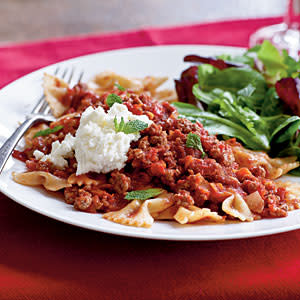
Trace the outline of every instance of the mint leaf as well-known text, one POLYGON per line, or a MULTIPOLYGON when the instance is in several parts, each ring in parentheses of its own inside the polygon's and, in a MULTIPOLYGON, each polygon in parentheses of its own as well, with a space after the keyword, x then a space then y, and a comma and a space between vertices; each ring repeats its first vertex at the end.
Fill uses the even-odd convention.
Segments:
POLYGON ((130 122, 125 123, 123 117, 121 117, 121 120, 119 124, 118 124, 116 116, 114 119, 115 131, 118 132, 123 132, 126 134, 130 134, 138 132, 148 128, 148 124, 145 122, 138 120, 128 121, 130 122))
POLYGON ((123 132, 123 129, 125 125, 124 119, 125 118, 121 117, 121 120, 119 124, 118 123, 116 116, 115 115, 114 121, 115 131, 118 132, 123 132))
POLYGON ((34 138, 37 137, 42 136, 46 136, 52 133, 54 133, 64 128, 63 127, 62 125, 57 125, 59 126, 55 126, 54 128, 48 128, 44 130, 39 131, 35 133, 34 138))
POLYGON ((114 85, 121 91, 125 91, 125 88, 120 85, 119 83, 115 83, 114 85))
POLYGON ((206 156, 205 155, 205 153, 203 149, 200 137, 196 134, 192 133, 187 134, 186 147, 191 148, 198 150, 200 150, 202 153, 202 157, 206 156))
POLYGON ((117 96, 119 95, 114 94, 110 94, 110 96, 109 94, 106 100, 107 105, 110 107, 112 107, 114 103, 118 103, 122 104, 123 102, 121 98, 122 97, 117 96))
POLYGON ((159 188, 149 188, 151 189, 142 190, 138 190, 130 192, 127 193, 125 197, 126 200, 146 200, 154 197, 159 195, 164 192, 164 190, 159 188))
POLYGON ((145 122, 138 120, 134 120, 126 123, 123 130, 124 133, 129 134, 141 131, 147 128, 148 126, 149 125, 145 122))

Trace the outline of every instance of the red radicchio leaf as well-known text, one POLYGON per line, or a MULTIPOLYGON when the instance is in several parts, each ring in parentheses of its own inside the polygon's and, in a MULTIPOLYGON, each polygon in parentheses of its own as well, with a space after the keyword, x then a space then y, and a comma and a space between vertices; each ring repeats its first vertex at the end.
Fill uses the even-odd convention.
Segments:
POLYGON ((195 55, 188 55, 184 57, 184 61, 187 62, 196 62, 200 63, 209 64, 221 70, 232 67, 242 67, 245 65, 225 61, 221 59, 219 59, 212 57, 206 57, 195 55))
POLYGON ((198 67, 196 66, 192 66, 182 72, 179 80, 175 80, 175 86, 179 101, 189 103, 195 104, 196 100, 192 92, 193 85, 198 83, 198 67))
POLYGON ((300 116, 300 89, 299 91, 300 85, 300 81, 298 78, 294 78, 288 77, 290 78, 284 78, 278 81, 275 85, 276 91, 280 99, 283 100, 289 110, 294 114, 300 116))

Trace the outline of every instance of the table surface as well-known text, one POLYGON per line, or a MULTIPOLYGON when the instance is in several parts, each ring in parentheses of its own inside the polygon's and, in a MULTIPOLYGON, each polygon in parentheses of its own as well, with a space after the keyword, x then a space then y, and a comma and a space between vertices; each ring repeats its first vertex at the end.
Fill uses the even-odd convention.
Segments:
POLYGON ((204 0, 125 0, 55 0, 50 1, 32 0, 0 0, 0 41, 20 41, 41 39, 71 35, 135 29, 150 26, 164 26, 178 24, 197 23, 225 19, 257 17, 283 15, 285 4, 284 0, 212 0, 208 1, 204 0))

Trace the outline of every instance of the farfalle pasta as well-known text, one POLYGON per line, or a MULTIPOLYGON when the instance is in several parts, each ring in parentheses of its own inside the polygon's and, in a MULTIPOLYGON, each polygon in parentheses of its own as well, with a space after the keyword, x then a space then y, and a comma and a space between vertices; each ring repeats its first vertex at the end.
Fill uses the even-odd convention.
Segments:
POLYGON ((223 201, 222 206, 222 210, 226 212, 227 214, 231 216, 239 219, 242 221, 253 221, 253 216, 251 212, 249 207, 246 202, 241 196, 240 194, 234 193, 223 201))
POLYGON ((163 211, 169 207, 173 204, 170 200, 170 195, 165 194, 157 198, 146 200, 147 201, 135 200, 131 201, 129 204, 122 209, 118 211, 110 212, 104 214, 103 217, 106 219, 120 224, 133 226, 138 227, 151 227, 154 221, 153 215, 156 215, 163 211))
POLYGON ((44 93, 47 101, 51 109, 52 113, 55 117, 60 117, 68 108, 62 100, 67 93, 69 87, 67 83, 61 79, 46 73, 44 76, 44 81, 43 85, 44 89, 44 93))
POLYGON ((94 77, 92 81, 89 84, 90 86, 96 93, 101 95, 106 92, 112 90, 115 86, 117 84, 121 85, 122 87, 130 90, 139 95, 140 94, 147 92, 155 99, 159 101, 167 101, 171 102, 177 99, 176 93, 174 90, 166 89, 159 90, 160 86, 164 84, 168 79, 168 77, 163 77, 147 76, 143 78, 131 78, 117 74, 111 71, 104 71, 94 77))
POLYGON ((259 172, 264 172, 264 177, 271 179, 275 179, 280 177, 288 173, 289 171, 299 167, 299 163, 296 156, 293 156, 281 158, 271 158, 265 153, 261 151, 256 151, 250 150, 245 148, 234 140, 229 140, 228 142, 231 146, 236 160, 241 167, 246 167, 253 170, 258 173, 259 172))
POLYGON ((57 191, 67 187, 68 187, 72 186, 63 178, 62 178, 55 176, 48 172, 40 171, 34 171, 30 172, 18 173, 13 173, 13 178, 16 182, 25 185, 32 186, 36 186, 43 185, 46 190, 53 191, 57 191))
POLYGON ((224 218, 218 215, 218 213, 214 212, 207 208, 201 208, 194 206, 190 206, 189 208, 181 207, 179 207, 177 211, 173 217, 178 223, 182 224, 193 223, 201 221, 207 221, 220 222, 224 221, 224 218))
POLYGON ((25 136, 26 147, 23 151, 15 150, 12 156, 26 163, 27 171, 23 173, 13 174, 13 179, 20 184, 31 186, 42 185, 46 190, 63 192, 66 203, 73 205, 75 209, 91 213, 101 213, 104 219, 124 225, 149 228, 157 220, 169 220, 183 224, 202 223, 208 221, 222 224, 227 220, 250 221, 268 217, 283 217, 287 215, 288 210, 299 208, 300 195, 294 187, 285 183, 276 183, 272 180, 299 166, 294 157, 271 159, 266 153, 247 150, 234 140, 219 141, 216 136, 210 136, 201 123, 193 123, 186 119, 178 117, 176 110, 170 103, 176 99, 174 91, 160 88, 168 78, 148 76, 143 78, 130 78, 107 71, 99 74, 86 84, 81 82, 72 87, 60 79, 46 73, 44 79, 44 87, 46 98, 56 119, 50 124, 40 123, 29 130, 25 136))

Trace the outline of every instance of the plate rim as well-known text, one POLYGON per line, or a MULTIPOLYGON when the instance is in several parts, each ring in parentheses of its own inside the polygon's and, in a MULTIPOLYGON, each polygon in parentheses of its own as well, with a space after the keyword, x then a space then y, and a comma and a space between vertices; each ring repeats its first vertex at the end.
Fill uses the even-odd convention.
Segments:
MULTIPOLYGON (((134 232, 125 229, 129 227, 123 224, 124 230, 120 230, 117 228, 97 227, 87 224, 78 224, 79 222, 74 222, 65 217, 58 216, 52 213, 46 212, 27 203, 20 200, 8 190, 6 190, 4 186, 0 185, 0 192, 18 204, 37 213, 55 220, 74 226, 107 234, 137 238, 157 240, 184 241, 209 241, 232 240, 250 238, 273 235, 300 229, 300 224, 296 224, 282 227, 262 230, 258 232, 247 232, 233 233, 214 236, 188 235, 190 234, 176 236, 165 233, 161 233, 141 232, 138 231, 134 232)), ((123 48, 97 52, 78 56, 47 65, 24 75, 3 86, 0 91, 0 98, 2 93, 5 93, 7 88, 10 88, 17 84, 25 78, 30 77, 37 73, 41 72, 45 69, 53 67, 62 64, 70 64, 74 61, 80 59, 87 59, 100 55, 120 53, 122 54, 133 51, 158 49, 167 48, 184 48, 189 47, 210 48, 214 51, 218 49, 226 51, 226 49, 236 51, 242 51, 247 48, 241 47, 218 45, 196 44, 173 44, 169 45, 162 45, 144 46, 123 48)), ((3 180, 0 176, 0 182, 3 180)), ((226 226, 226 224, 222 224, 222 226, 226 226)))

